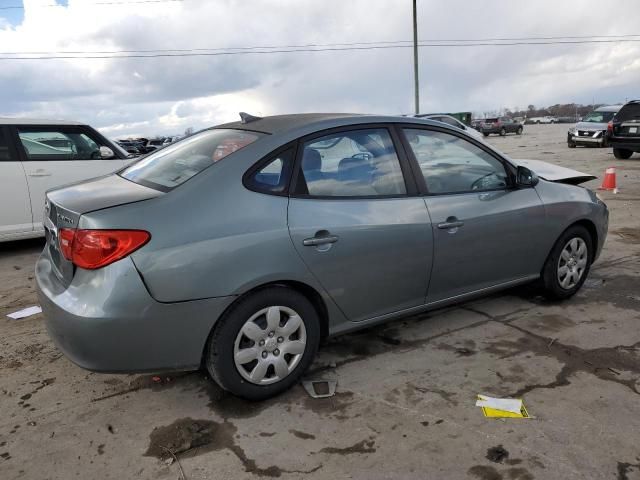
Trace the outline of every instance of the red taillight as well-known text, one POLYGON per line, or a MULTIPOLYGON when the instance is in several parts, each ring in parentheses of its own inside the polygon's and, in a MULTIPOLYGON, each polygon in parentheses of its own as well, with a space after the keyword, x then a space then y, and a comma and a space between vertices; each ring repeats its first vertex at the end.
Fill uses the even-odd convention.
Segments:
POLYGON ((65 257, 77 266, 86 269, 98 269, 125 257, 148 242, 151 236, 148 232, 140 230, 83 230, 61 229, 59 233, 61 251, 65 257))
POLYGON ((613 122, 611 121, 609 121, 607 125, 607 130, 609 133, 613 132, 613 122))

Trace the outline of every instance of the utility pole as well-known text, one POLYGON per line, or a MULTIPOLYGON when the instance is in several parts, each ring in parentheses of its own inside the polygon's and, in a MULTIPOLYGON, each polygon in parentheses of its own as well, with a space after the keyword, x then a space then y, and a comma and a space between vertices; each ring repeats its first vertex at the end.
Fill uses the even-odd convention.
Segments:
POLYGON ((415 115, 419 114, 419 85, 418 62, 418 54, 417 31, 417 8, 416 4, 417 0, 413 0, 413 43, 414 65, 414 81, 415 103, 415 115))

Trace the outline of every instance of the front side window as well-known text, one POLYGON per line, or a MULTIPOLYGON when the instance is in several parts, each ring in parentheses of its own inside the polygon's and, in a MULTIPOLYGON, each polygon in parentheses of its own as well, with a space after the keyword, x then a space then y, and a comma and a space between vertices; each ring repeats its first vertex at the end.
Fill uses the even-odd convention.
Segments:
POLYGON ((377 129, 352 130, 332 134, 303 143, 300 174, 297 185, 297 192, 304 195, 336 197, 371 196, 388 196, 407 194, 400 163, 388 130, 381 128, 377 129))
POLYGON ((169 190, 179 185, 208 167, 240 149, 254 142, 266 134, 230 129, 214 129, 204 131, 194 135, 175 144, 166 147, 153 153, 123 171, 119 174, 128 180, 161 190, 169 190))
POLYGON ((19 138, 29 160, 93 160, 101 158, 100 145, 93 139, 86 134, 77 129, 68 128, 25 128, 19 127, 18 132, 19 138))
POLYGON ((462 138, 442 132, 414 129, 403 129, 406 137, 423 174, 429 193, 434 194, 456 193, 493 190, 506 188, 509 184, 509 177, 503 164, 489 153, 462 138))

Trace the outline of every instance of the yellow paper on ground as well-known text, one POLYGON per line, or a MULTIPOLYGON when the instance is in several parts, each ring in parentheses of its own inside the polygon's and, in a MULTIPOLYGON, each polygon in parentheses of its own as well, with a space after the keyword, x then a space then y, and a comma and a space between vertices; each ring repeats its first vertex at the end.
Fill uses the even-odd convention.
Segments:
POLYGON ((475 405, 481 407, 485 417, 494 418, 530 418, 525 406, 521 399, 503 399, 495 398, 484 395, 478 395, 478 399, 475 405))

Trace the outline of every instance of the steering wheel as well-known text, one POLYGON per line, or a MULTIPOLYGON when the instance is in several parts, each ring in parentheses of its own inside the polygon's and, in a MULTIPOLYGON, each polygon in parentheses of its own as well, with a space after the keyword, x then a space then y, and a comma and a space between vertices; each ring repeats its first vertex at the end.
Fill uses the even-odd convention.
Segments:
POLYGON ((353 154, 351 158, 363 159, 368 161, 371 160, 372 156, 372 154, 368 152, 363 152, 359 153, 353 154))
POLYGON ((475 190, 479 189, 484 186, 484 180, 488 177, 497 175, 494 173, 496 172, 491 172, 482 176, 474 181, 471 185, 471 190, 475 190))

